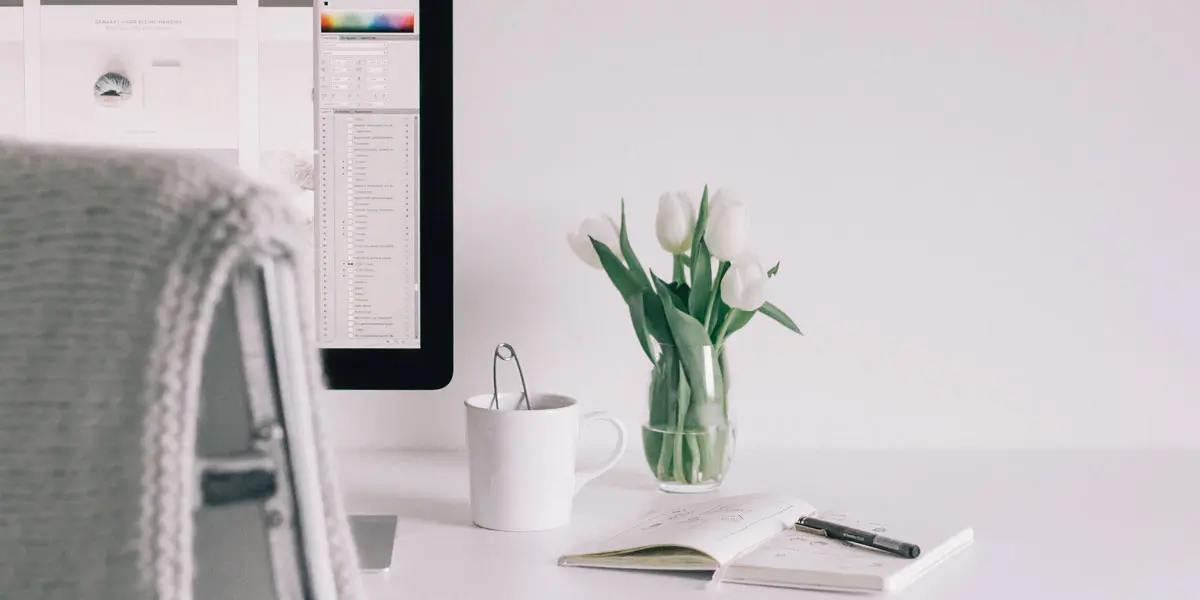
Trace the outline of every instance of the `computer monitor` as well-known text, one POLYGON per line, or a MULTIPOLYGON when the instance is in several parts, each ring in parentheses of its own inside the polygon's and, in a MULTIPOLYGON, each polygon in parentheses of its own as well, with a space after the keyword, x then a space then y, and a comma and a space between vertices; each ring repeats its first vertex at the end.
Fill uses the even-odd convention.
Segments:
POLYGON ((317 338, 331 389, 438 389, 449 383, 453 373, 452 230, 452 31, 451 2, 443 0, 314 0, 315 165, 314 174, 317 338))

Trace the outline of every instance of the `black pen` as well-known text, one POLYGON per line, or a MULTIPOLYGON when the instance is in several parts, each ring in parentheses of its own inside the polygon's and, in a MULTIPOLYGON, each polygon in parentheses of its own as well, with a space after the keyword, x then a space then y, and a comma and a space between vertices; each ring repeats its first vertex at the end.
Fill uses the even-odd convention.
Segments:
POLYGON ((916 558, 920 553, 920 548, 916 545, 896 540, 869 532, 810 517, 801 517, 795 524, 796 529, 838 540, 856 543, 905 558, 916 558))

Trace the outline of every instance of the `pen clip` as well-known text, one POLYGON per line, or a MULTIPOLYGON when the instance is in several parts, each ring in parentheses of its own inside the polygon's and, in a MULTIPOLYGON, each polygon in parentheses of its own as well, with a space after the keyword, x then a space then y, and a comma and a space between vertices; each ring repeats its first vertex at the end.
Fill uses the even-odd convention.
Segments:
POLYGON ((795 529, 817 535, 823 536, 827 536, 826 531, 822 529, 820 529, 805 525, 799 522, 795 523, 795 529))

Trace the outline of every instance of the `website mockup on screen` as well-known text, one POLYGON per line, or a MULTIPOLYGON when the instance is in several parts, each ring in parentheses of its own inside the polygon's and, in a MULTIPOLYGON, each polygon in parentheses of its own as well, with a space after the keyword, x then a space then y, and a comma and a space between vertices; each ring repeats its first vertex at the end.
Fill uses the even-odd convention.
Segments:
POLYGON ((314 159, 313 119, 314 115, 313 19, 314 11, 311 0, 261 0, 258 15, 258 88, 259 100, 258 109, 260 166, 264 176, 311 192, 313 185, 311 172, 314 159))
POLYGON ((312 268, 305 270, 316 298, 318 341, 322 348, 421 348, 419 271, 420 19, 417 0, 258 0, 256 7, 235 0, 42 0, 38 6, 22 8, 20 0, 0 0, 0 77, 6 92, 0 95, 0 135, 31 136, 43 141, 193 152, 228 164, 254 168, 256 176, 281 187, 310 218, 312 268), (247 14, 254 14, 258 25, 239 40, 239 26, 247 14), (239 90, 239 77, 257 71, 257 81, 239 90), (26 11, 36 18, 35 31, 25 31, 26 11))
POLYGON ((0 0, 0 80, 3 84, 4 91, 0 96, 0 137, 24 135, 26 129, 25 118, 24 34, 24 16, 21 0, 0 0))
POLYGON ((420 348, 420 313, 418 243, 419 143, 419 17, 415 0, 406 5, 390 0, 328 0, 319 15, 316 55, 317 108, 316 133, 318 152, 315 219, 317 274, 318 340, 323 348, 420 348))
MULTIPOLYGON (((257 15, 258 23, 258 167, 260 177, 283 189, 307 217, 310 237, 315 203, 314 192, 315 145, 314 140, 314 53, 313 30, 314 8, 311 0, 261 0, 257 15)), ((310 272, 306 280, 313 280, 310 272)))
POLYGON ((40 132, 42 138, 71 143, 112 145, 194 151, 234 165, 238 164, 238 11, 235 0, 213 0, 206 5, 163 5, 153 0, 114 0, 106 5, 81 4, 81 0, 43 0, 41 8, 40 132))

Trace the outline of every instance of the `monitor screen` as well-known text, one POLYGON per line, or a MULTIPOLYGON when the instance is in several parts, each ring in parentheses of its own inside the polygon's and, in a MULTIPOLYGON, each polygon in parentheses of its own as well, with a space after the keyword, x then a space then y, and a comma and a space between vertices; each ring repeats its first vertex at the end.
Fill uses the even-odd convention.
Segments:
POLYGON ((0 97, 0 134, 48 142, 167 150, 213 159, 271 184, 293 201, 309 225, 312 244, 303 250, 305 294, 314 299, 315 335, 330 387, 337 389, 438 389, 453 376, 453 120, 452 1, 439 0, 0 0, 0 79, 6 86, 0 97))
POLYGON ((23 0, 0 0, 0 81, 4 82, 6 93, 0 94, 0 137, 19 136, 25 134, 25 82, 24 19, 23 0))
POLYGON ((319 0, 315 52, 316 147, 314 232, 315 240, 318 344, 323 348, 405 349, 422 347, 420 265, 420 169, 421 165, 420 22, 417 0, 319 0))

